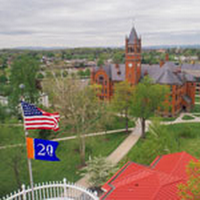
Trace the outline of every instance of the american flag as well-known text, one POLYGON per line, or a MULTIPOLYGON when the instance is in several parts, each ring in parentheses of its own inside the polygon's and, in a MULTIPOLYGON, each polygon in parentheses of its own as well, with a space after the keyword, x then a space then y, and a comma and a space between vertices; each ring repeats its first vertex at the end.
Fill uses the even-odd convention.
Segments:
POLYGON ((24 121, 24 125, 26 130, 33 129, 51 129, 55 131, 57 131, 59 128, 58 124, 60 117, 58 113, 49 113, 42 110, 33 105, 23 101, 21 101, 22 109, 23 109, 24 121))

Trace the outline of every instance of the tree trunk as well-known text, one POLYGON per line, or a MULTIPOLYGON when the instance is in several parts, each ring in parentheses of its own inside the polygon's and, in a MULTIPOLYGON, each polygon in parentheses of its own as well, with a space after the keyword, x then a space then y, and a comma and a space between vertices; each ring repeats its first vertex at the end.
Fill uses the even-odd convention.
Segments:
POLYGON ((82 136, 80 136, 80 153, 81 165, 85 165, 85 138, 82 136))
POLYGON ((125 119, 126 123, 125 121, 126 125, 126 132, 128 135, 128 120, 129 122, 128 115, 128 110, 126 108, 125 113, 125 119))
POLYGON ((144 140, 146 136, 145 131, 145 118, 141 118, 141 131, 142 137, 144 140))

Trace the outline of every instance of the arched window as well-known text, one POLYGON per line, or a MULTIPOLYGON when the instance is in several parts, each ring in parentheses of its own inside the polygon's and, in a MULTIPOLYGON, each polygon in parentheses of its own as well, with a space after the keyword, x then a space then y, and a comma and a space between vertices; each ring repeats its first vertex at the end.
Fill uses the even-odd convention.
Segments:
POLYGON ((104 77, 103 76, 99 76, 98 81, 100 84, 103 84, 104 80, 104 77))
POLYGON ((135 47, 132 46, 128 47, 128 51, 129 53, 133 53, 134 52, 134 48, 135 47))

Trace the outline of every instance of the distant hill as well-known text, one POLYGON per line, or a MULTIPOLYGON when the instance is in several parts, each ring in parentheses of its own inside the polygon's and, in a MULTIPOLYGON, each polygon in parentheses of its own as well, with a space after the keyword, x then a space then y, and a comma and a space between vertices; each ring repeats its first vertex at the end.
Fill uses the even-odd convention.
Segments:
MULTIPOLYGON (((122 49, 125 47, 119 46, 106 46, 102 47, 98 46, 90 47, 55 47, 57 46, 53 47, 45 47, 35 46, 37 47, 30 46, 24 47, 26 46, 22 46, 22 47, 9 48, 12 50, 33 50, 37 51, 38 49, 38 51, 45 50, 43 51, 58 50, 68 49, 79 48, 111 48, 115 49, 113 48, 118 48, 122 49)), ((192 49, 192 48, 196 49, 200 49, 200 44, 195 44, 197 45, 162 45, 152 46, 154 45, 150 46, 144 46, 141 48, 146 49, 165 49, 178 48, 183 49, 188 48, 192 49)))
POLYGON ((195 44, 197 45, 164 45, 150 46, 143 46, 143 49, 165 49, 178 48, 183 49, 187 48, 194 49, 200 49, 200 44, 195 44))

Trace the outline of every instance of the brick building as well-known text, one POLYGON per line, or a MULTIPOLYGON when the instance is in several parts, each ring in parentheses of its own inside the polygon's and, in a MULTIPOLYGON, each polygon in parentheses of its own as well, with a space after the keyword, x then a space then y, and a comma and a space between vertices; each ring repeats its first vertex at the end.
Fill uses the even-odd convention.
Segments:
POLYGON ((155 83, 159 84, 166 85, 170 88, 170 97, 166 101, 169 105, 168 111, 160 111, 161 115, 173 116, 177 115, 180 111, 184 110, 189 111, 195 102, 195 86, 196 88, 195 80, 192 75, 186 72, 181 70, 181 66, 178 66, 173 63, 168 61, 168 56, 166 56, 166 60, 158 65, 142 64, 141 61, 142 57, 141 56, 141 38, 139 38, 136 31, 134 27, 133 27, 130 33, 129 37, 126 37, 125 42, 125 64, 108 64, 99 68, 99 67, 93 68, 91 75, 91 83, 94 83, 102 85, 102 90, 100 94, 99 93, 99 98, 103 100, 110 100, 114 94, 114 90, 115 84, 126 80, 133 86, 137 84, 141 81, 144 76, 149 75, 155 83))

